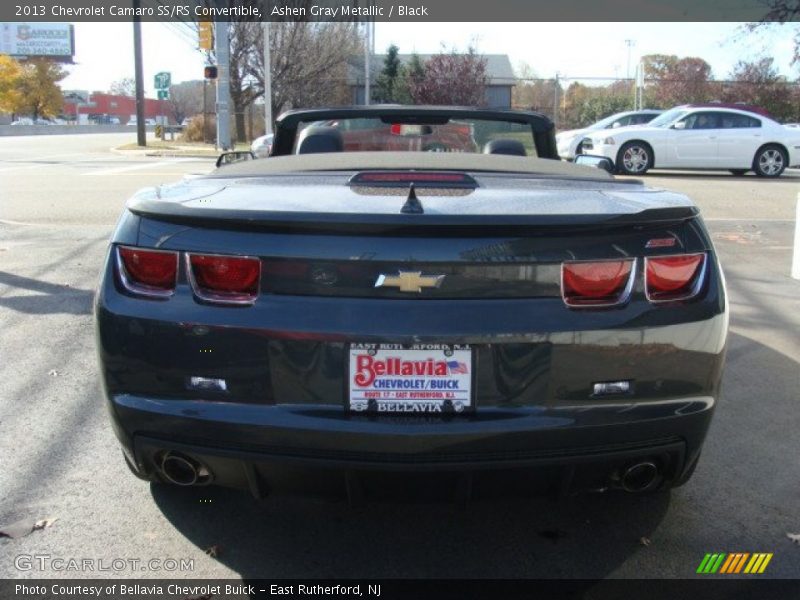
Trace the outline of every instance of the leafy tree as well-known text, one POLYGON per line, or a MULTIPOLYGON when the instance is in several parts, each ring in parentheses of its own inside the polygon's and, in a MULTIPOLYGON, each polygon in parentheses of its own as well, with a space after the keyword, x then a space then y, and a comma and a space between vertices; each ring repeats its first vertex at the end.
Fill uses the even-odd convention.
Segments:
POLYGON ((476 50, 470 46, 466 54, 457 54, 454 49, 448 53, 439 53, 429 58, 424 65, 424 75, 420 82, 412 80, 409 88, 413 101, 418 104, 479 106, 485 104, 485 90, 488 79, 486 72, 486 59, 477 54, 476 50))
POLYGON ((52 117, 61 113, 63 108, 63 97, 57 83, 67 76, 67 72, 58 64, 43 58, 37 58, 26 61, 22 66, 22 72, 17 85, 18 96, 14 112, 29 114, 35 119, 42 117, 52 117))
POLYGON ((134 97, 136 93, 136 84, 134 78, 127 77, 116 81, 111 84, 109 90, 110 94, 129 97, 134 97))
POLYGON ((387 50, 383 68, 377 79, 373 99, 377 102, 392 103, 397 101, 397 93, 398 79, 401 74, 402 66, 398 57, 399 49, 396 45, 392 44, 387 50))
POLYGON ((776 68, 772 57, 764 57, 753 61, 739 61, 735 66, 730 76, 734 83, 728 86, 723 92, 723 99, 729 102, 743 102, 763 107, 778 119, 792 119, 797 115, 798 109, 791 97, 788 83, 784 77, 780 76, 776 68))
POLYGON ((711 99, 712 93, 711 79, 712 73, 711 67, 705 60, 695 57, 688 57, 680 58, 674 55, 663 55, 657 54, 642 57, 645 79, 647 83, 647 98, 656 105, 669 107, 680 104, 704 102, 711 99))
POLYGON ((402 104, 414 104, 414 99, 410 90, 418 85, 423 79, 425 75, 425 67, 423 62, 417 53, 413 53, 410 58, 407 64, 401 67, 396 86, 396 101, 402 104))
POLYGON ((5 55, 0 55, 0 112, 13 112, 19 104, 19 95, 18 86, 22 71, 21 67, 17 61, 10 57, 5 55))

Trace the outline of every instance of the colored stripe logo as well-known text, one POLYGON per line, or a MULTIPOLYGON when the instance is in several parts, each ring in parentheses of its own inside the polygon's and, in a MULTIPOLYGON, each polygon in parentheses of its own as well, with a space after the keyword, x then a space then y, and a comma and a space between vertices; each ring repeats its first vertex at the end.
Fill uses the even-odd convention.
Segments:
POLYGON ((773 553, 707 553, 704 557, 697 569, 696 573, 701 574, 738 574, 742 573, 747 574, 762 574, 773 557, 773 553))

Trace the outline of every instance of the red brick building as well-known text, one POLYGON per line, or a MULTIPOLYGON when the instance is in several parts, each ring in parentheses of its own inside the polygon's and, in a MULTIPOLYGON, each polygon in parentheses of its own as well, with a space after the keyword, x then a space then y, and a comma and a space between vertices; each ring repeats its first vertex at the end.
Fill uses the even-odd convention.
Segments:
MULTIPOLYGON (((76 111, 76 105, 72 102, 65 102, 63 111, 65 115, 73 116, 77 113, 82 114, 115 117, 119 118, 121 124, 127 123, 129 119, 136 114, 136 103, 134 97, 95 92, 90 95, 88 104, 79 104, 76 111)), ((172 110, 169 102, 164 100, 145 99, 145 119, 155 119, 160 116, 164 116, 172 120, 172 110)))

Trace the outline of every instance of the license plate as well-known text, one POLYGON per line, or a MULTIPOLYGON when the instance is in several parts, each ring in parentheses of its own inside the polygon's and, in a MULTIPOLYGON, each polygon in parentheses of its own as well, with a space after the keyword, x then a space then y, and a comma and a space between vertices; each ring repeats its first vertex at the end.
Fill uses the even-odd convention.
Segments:
POLYGON ((349 351, 349 365, 348 404, 351 411, 422 413, 462 412, 472 407, 472 352, 469 346, 428 344, 406 346, 391 344, 351 344, 349 351))

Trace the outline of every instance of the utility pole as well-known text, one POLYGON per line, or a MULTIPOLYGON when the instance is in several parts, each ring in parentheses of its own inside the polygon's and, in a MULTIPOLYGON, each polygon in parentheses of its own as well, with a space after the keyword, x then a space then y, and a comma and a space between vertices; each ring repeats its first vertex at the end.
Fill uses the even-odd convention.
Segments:
POLYGON ((555 75, 554 86, 554 91, 553 114, 553 122, 557 127, 558 119, 558 101, 559 79, 559 74, 557 71, 555 75))
POLYGON ((215 33, 215 53, 217 58, 218 74, 216 93, 217 139, 217 149, 224 151, 231 150, 230 115, 230 58, 229 25, 226 21, 215 21, 214 27, 215 33))
MULTIPOLYGON (((141 27, 141 18, 138 16, 133 16, 133 23, 134 55, 135 69, 135 88, 136 104, 137 126, 137 145, 146 147, 145 114, 144 83, 143 70, 141 27)), ((133 0, 133 6, 135 14, 139 12, 140 4, 140 0, 133 0)))
POLYGON ((265 112, 265 133, 268 134, 272 133, 272 123, 273 119, 272 114, 271 65, 270 32, 270 22, 266 20, 263 24, 264 50, 263 48, 264 70, 264 90, 265 112))
POLYGON ((365 105, 370 105, 371 92, 370 87, 370 58, 371 44, 370 37, 371 39, 370 25, 369 21, 365 21, 365 32, 366 34, 364 47, 365 59, 365 105))

